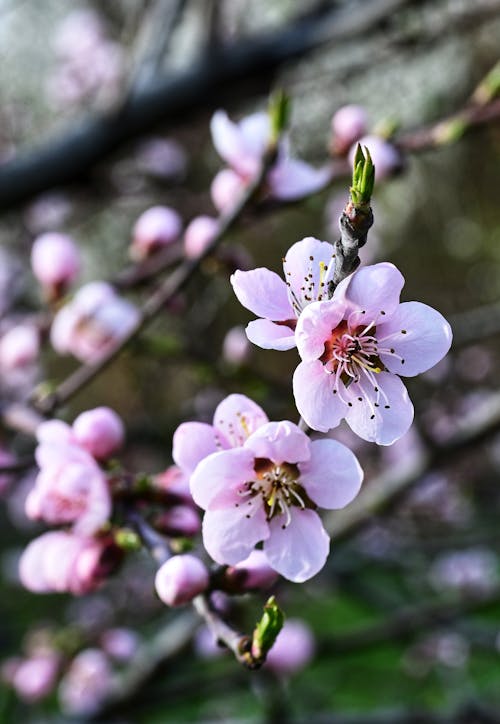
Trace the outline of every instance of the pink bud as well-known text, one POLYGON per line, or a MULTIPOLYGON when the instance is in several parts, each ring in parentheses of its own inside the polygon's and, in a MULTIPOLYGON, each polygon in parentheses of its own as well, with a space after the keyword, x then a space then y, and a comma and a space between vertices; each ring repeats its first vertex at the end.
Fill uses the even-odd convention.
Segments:
POLYGON ((54 653, 47 653, 34 656, 23 661, 18 665, 12 678, 12 685, 15 689, 19 697, 28 702, 35 702, 45 697, 50 694, 55 684, 60 662, 58 656, 54 653))
POLYGON ((75 441, 97 459, 106 459, 119 450, 123 443, 125 432, 122 420, 112 409, 103 406, 81 413, 75 420, 72 427, 75 441))
POLYGON ((246 361, 250 354, 250 344, 243 326, 235 326, 228 331, 223 342, 223 356, 225 360, 231 364, 240 365, 246 361))
POLYGON ((125 628, 114 628, 106 631, 102 634, 100 642, 103 649, 109 656, 119 662, 125 662, 132 658, 138 649, 139 643, 139 636, 135 631, 125 628))
POLYGON ((278 578, 278 574, 273 570, 269 564, 266 556, 263 551, 254 549, 246 559, 229 568, 227 572, 229 576, 232 570, 242 574, 242 583, 246 589, 269 588, 278 578))
MULTIPOLYGON (((395 146, 382 138, 374 135, 369 135, 360 139, 359 143, 362 147, 366 146, 370 153, 375 169, 375 176, 376 180, 380 180, 389 176, 402 168, 402 158, 400 153, 395 146)), ((357 147, 357 143, 351 147, 349 154, 349 163, 353 164, 357 147)))
POLYGON ((218 172, 214 178, 211 185, 211 194, 212 200, 215 206, 220 213, 225 213, 229 211, 239 199, 245 186, 245 181, 235 171, 226 168, 218 172))
POLYGON ((34 241, 31 254, 31 263, 34 275, 42 285, 56 295, 68 287, 75 279, 80 269, 80 254, 78 248, 72 238, 64 234, 52 232, 43 234, 34 241))
POLYGON ((132 255, 136 258, 141 259, 146 257, 159 248, 170 244, 178 239, 181 233, 182 227, 182 222, 180 217, 177 212, 168 207, 160 206, 155 206, 145 211, 137 220, 133 230, 132 255))
POLYGON ((104 653, 98 649, 86 649, 78 654, 74 659, 59 687, 59 698, 64 712, 73 715, 90 715, 97 710, 108 694, 112 681, 112 671, 108 660, 104 653))
POLYGON ((202 215, 193 219, 186 228, 184 235, 184 245, 185 255, 189 258, 196 258, 202 254, 217 234, 219 226, 218 221, 214 218, 206 215, 202 215))
POLYGON ((189 478, 177 465, 172 465, 163 472, 155 476, 155 485, 162 490, 173 495, 183 500, 187 503, 194 504, 192 498, 189 485, 189 478))
POLYGON ((339 109, 334 115, 331 122, 333 134, 333 150, 337 153, 343 155, 349 150, 350 146, 365 134, 367 129, 367 114, 364 108, 353 104, 349 104, 339 109))
POLYGON ((208 588, 209 580, 208 570, 198 557, 188 554, 174 556, 168 560, 158 569, 155 579, 155 587, 158 595, 163 602, 170 606, 180 606, 190 602, 195 596, 208 588))
POLYGON ((34 326, 26 324, 21 324, 12 328, 3 335, 0 340, 0 367, 7 371, 11 371, 31 365, 36 362, 39 354, 39 336, 38 332, 34 326))
POLYGON ((200 516, 192 507, 184 505, 179 505, 171 508, 162 513, 156 521, 156 527, 169 536, 176 537, 180 536, 191 537, 200 532, 201 526, 200 516))
POLYGON ((310 662, 314 655, 315 651, 315 643, 313 635, 309 627, 301 619, 287 619, 273 646, 267 656, 266 665, 277 673, 286 675, 290 675, 301 670, 310 662))

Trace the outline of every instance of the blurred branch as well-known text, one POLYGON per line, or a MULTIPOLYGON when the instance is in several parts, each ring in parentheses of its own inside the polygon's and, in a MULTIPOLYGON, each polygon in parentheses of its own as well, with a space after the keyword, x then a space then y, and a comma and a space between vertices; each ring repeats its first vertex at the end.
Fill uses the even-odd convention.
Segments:
POLYGON ((461 417, 457 422, 456 433, 447 442, 437 444, 416 455, 413 460, 406 461, 366 483, 358 497, 345 509, 330 513, 326 519, 326 526, 336 541, 346 538, 370 522, 373 516, 386 510, 408 492, 410 488, 432 469, 456 460, 458 455, 462 455, 473 446, 478 445, 500 429, 500 393, 494 393, 484 403, 480 404, 470 413, 461 417))
POLYGON ((286 27, 251 38, 241 38, 211 51, 210 56, 202 55, 190 68, 168 76, 158 76, 138 90, 132 89, 128 100, 112 113, 87 118, 44 146, 3 164, 0 170, 0 209, 9 209, 48 189, 82 179, 98 163, 125 143, 150 131, 160 123, 185 122, 188 114, 205 107, 212 107, 245 88, 243 82, 259 78, 268 86, 276 69, 284 63, 295 59, 329 42, 342 42, 368 32, 385 20, 393 17, 394 12, 408 4, 411 0, 373 0, 368 4, 364 4, 355 12, 348 8, 317 11, 291 22, 286 27))

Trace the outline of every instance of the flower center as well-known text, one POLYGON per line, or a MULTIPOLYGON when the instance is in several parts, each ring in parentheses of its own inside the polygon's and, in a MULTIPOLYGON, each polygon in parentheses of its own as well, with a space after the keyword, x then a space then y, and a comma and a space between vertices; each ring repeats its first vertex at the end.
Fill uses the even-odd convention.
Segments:
POLYGON ((290 507, 297 506, 303 509, 316 507, 310 499, 299 481, 300 473, 296 464, 282 463, 278 465, 265 458, 256 458, 254 467, 257 479, 247 482, 238 492, 241 497, 249 498, 248 504, 257 504, 259 499, 264 508, 268 521, 279 516, 285 516, 281 528, 286 528, 291 521, 290 507))
POLYGON ((343 321, 333 330, 331 336, 325 343, 325 350, 320 359, 326 367, 328 371, 341 378, 346 386, 353 382, 359 382, 362 374, 369 375, 383 371, 385 367, 379 358, 379 351, 387 350, 379 350, 377 340, 375 336, 376 328, 372 325, 350 329, 347 322, 343 321))

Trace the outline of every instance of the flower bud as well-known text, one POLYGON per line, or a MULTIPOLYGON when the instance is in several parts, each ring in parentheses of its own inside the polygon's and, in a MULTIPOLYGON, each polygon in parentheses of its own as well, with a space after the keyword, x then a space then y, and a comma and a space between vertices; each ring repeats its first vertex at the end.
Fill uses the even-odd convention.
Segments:
POLYGON ((59 687, 59 697, 62 708, 65 713, 78 716, 90 715, 96 711, 109 692, 112 681, 112 671, 107 658, 103 652, 98 649, 86 649, 78 654, 74 659, 59 687))
POLYGON ((184 247, 185 255, 189 258, 196 258, 201 255, 212 241, 218 231, 219 225, 216 219, 207 215, 202 215, 193 219, 186 228, 184 235, 184 247))
POLYGON ((12 328, 3 335, 0 340, 0 368, 6 371, 12 371, 32 365, 37 360, 39 353, 39 336, 38 332, 34 326, 26 324, 20 324, 12 328))
POLYGON ((121 663, 126 662, 132 658, 137 650, 139 645, 139 636, 135 631, 125 628, 113 628, 105 631, 101 637, 100 642, 103 649, 111 658, 121 663))
POLYGON ((235 326, 227 332, 223 342, 223 349, 222 351, 225 361, 234 365, 240 365, 246 361, 250 354, 250 344, 243 326, 235 326))
POLYGON ((163 564, 157 572, 155 580, 155 587, 158 595, 163 602, 170 606, 180 606, 190 602, 195 596, 204 591, 209 586, 209 572, 199 558, 189 554, 173 556, 163 564))
POLYGON ((241 584, 247 589, 264 589, 270 587, 278 578, 277 572, 271 568, 263 551, 254 549, 246 559, 232 566, 227 569, 227 575, 232 577, 234 575, 241 579, 241 584))
POLYGON ((359 143, 362 148, 367 147, 369 151, 375 170, 375 176, 378 181, 391 175, 401 169, 403 161, 400 153, 395 146, 379 136, 369 135, 360 139, 358 143, 354 144, 349 151, 349 163, 353 164, 358 144, 359 143))
POLYGON ((176 465, 171 465, 163 472, 154 477, 154 482, 156 487, 187 503, 194 505, 189 486, 189 477, 176 465))
POLYGON ((332 150, 339 155, 344 155, 354 143, 366 133, 367 127, 367 114, 364 108, 355 104, 350 104, 340 108, 333 116, 331 124, 333 134, 332 143, 332 150))
POLYGON ((35 702, 47 696, 53 690, 56 680, 59 668, 60 660, 56 653, 46 653, 33 656, 24 660, 17 666, 13 675, 11 683, 20 698, 29 703, 35 702))
POLYGON ((243 179, 234 171, 230 169, 223 169, 217 173, 212 182, 210 191, 212 200, 217 210, 221 213, 226 213, 230 211, 241 196, 245 183, 243 179))
POLYGON ((314 655, 315 649, 315 644, 313 635, 309 627, 301 619, 287 619, 284 624, 282 629, 278 635, 275 643, 269 652, 266 659, 266 666, 272 669, 277 673, 287 675, 293 674, 301 670, 310 662, 314 655))
POLYGON ((112 409, 103 406, 81 413, 75 420, 72 427, 75 441, 97 459, 106 459, 115 453, 123 444, 125 432, 122 420, 112 409))
POLYGON ((179 238, 182 228, 182 222, 180 217, 176 211, 166 206, 156 206, 150 208, 140 215, 135 224, 133 231, 133 237, 131 251, 133 257, 137 259, 142 259, 148 256, 155 251, 162 247, 170 244, 179 238))
POLYGON ((201 526, 201 521, 198 513, 192 507, 185 505, 179 505, 169 509, 160 515, 156 521, 156 527, 165 534, 172 537, 191 537, 200 532, 201 526))
POLYGON ((52 232, 43 234, 34 241, 31 254, 31 262, 33 273, 40 283, 49 291, 51 295, 57 297, 74 281, 80 269, 80 255, 79 250, 72 238, 64 234, 52 232))

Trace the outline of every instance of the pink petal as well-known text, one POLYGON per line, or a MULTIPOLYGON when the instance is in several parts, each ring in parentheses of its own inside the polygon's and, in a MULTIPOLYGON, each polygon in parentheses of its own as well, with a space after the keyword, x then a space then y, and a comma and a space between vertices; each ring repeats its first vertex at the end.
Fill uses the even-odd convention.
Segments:
POLYGON ((232 394, 223 400, 216 409, 214 415, 214 428, 221 433, 222 437, 228 441, 228 447, 238 447, 242 446, 250 435, 261 426, 268 422, 268 418, 262 408, 245 395, 237 394, 232 394))
POLYGON ((209 511, 205 513, 203 524, 203 543, 210 556, 218 563, 233 565, 247 558, 257 543, 269 537, 269 529, 264 510, 259 499, 255 500, 249 505, 243 505, 238 508, 233 507, 225 510, 209 511))
POLYGON ((294 348, 296 344, 294 331, 289 326, 277 324, 266 319, 259 319, 250 322, 246 328, 246 334, 250 342, 264 349, 272 349, 280 351, 285 351, 294 348))
POLYGON ((240 130, 237 125, 230 120, 225 111, 219 110, 213 116, 210 123, 210 129, 214 146, 220 157, 231 166, 236 166, 241 158, 244 157, 246 152, 244 144, 244 140, 240 130))
POLYGON ((301 362, 293 375, 293 388, 296 405, 299 412, 305 421, 312 429, 325 432, 337 426, 345 415, 348 408, 342 401, 338 394, 334 394, 333 385, 333 376, 326 373, 321 362, 317 360, 312 362, 301 362))
POLYGON ((181 424, 174 433, 173 440, 173 450, 172 454, 174 462, 188 475, 192 473, 200 461, 215 452, 226 449, 230 446, 223 436, 212 426, 205 423, 195 422, 187 422, 181 424))
POLYGON ((346 394, 352 405, 346 415, 346 420, 354 432, 362 438, 370 442, 375 442, 380 445, 390 445, 407 432, 413 420, 414 410, 406 389, 400 378, 384 371, 376 375, 376 379, 379 395, 367 381, 361 388, 359 383, 353 383, 346 389, 346 394), (375 401, 380 406, 374 407, 375 401))
POLYGON ((36 437, 39 443, 47 442, 56 443, 65 443, 73 441, 73 435, 71 427, 63 421, 54 419, 40 424, 37 428, 36 433, 36 437))
POLYGON ((363 478, 363 472, 355 455, 344 445, 334 440, 324 439, 311 442, 311 457, 309 461, 299 463, 300 475, 300 482, 304 487, 308 495, 315 503, 324 508, 331 509, 340 509, 349 504, 359 492, 363 478))
POLYGON ((217 111, 211 119, 211 130, 214 146, 221 157, 240 174, 252 176, 258 171, 259 164, 267 146, 270 135, 269 119, 266 113, 257 113, 245 118, 238 124, 232 122, 224 111, 217 111))
POLYGON ((254 463, 254 456, 251 451, 241 448, 237 448, 212 454, 202 460, 196 468, 190 480, 191 493, 196 504, 204 509, 231 508, 239 499, 237 491, 240 485, 255 478, 254 463))
POLYGON ((286 282, 290 289, 291 301, 298 300, 299 308, 296 316, 309 303, 323 298, 323 294, 328 292, 328 282, 331 278, 333 271, 333 266, 334 248, 332 244, 324 242, 312 237, 307 237, 292 245, 286 254, 283 264, 286 282))
POLYGON ((253 451, 256 458, 264 458, 272 461, 277 464, 286 462, 293 463, 309 460, 311 453, 309 437, 293 423, 289 421, 270 422, 258 429, 245 443, 245 447, 253 451))
POLYGON ((452 332, 449 324, 441 314, 431 307, 418 302, 407 302, 401 304, 387 322, 377 325, 377 338, 381 340, 379 346, 393 348, 396 354, 403 358, 404 362, 393 356, 381 353, 380 358, 389 371, 405 376, 414 376, 431 368, 445 356, 451 346, 452 332), (390 336, 388 340, 383 339, 390 336))
POLYGON ((289 300, 286 284, 276 273, 264 268, 260 268, 249 271, 238 270, 232 275, 230 280, 236 295, 241 304, 259 317, 275 321, 286 321, 296 318, 289 300))
POLYGON ((264 551, 270 564, 276 571, 289 580, 296 582, 303 582, 318 573, 325 564, 329 550, 329 538, 325 531, 318 514, 311 510, 302 510, 298 508, 292 508, 290 524, 283 528, 283 516, 276 517, 269 522, 270 536, 264 543, 264 551))
POLYGON ((270 139, 271 130, 269 116, 267 112, 258 112, 245 117, 240 121, 239 126, 243 138, 247 156, 261 160, 266 149, 270 139))
POLYGON ((299 199, 303 197, 314 193, 324 188, 331 178, 332 175, 330 167, 325 167, 317 169, 302 160, 294 159, 285 159, 280 162, 270 171, 268 179, 271 189, 271 195, 275 198, 285 200, 290 200, 299 199))
POLYGON ((333 298, 332 301, 314 302, 305 308, 298 320, 295 332, 295 336, 298 350, 301 357, 306 363, 317 359, 325 352, 325 343, 330 339, 333 332, 344 316, 344 306, 333 298))
POLYGON ((339 284, 335 292, 334 298, 348 302, 353 311, 359 310, 365 313, 363 316, 369 324, 373 319, 381 322, 388 318, 398 307, 400 294, 404 284, 404 278, 398 269, 393 264, 386 262, 361 268, 339 284))

